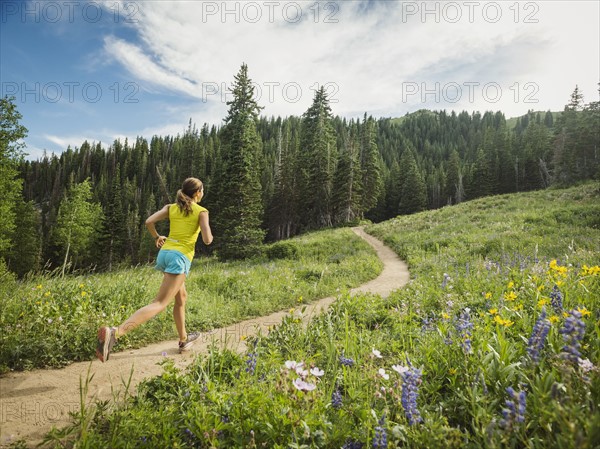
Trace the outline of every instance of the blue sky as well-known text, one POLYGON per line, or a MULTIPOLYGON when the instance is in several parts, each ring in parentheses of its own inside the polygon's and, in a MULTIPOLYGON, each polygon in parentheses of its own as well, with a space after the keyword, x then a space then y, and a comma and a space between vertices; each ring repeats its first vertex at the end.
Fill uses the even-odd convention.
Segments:
POLYGON ((583 90, 586 102, 597 100, 600 77, 600 1, 477 2, 401 1, 187 1, 4 1, 0 3, 0 79, 2 95, 13 94, 30 136, 25 140, 30 159, 37 159, 44 151, 60 153, 69 145, 79 147, 84 139, 109 145, 116 139, 183 133, 190 118, 197 124, 221 124, 227 110, 227 89, 243 61, 247 63, 266 116, 301 115, 310 105, 315 88, 323 84, 329 91, 333 113, 350 118, 369 113, 376 117, 400 116, 422 108, 471 111, 502 110, 509 118, 534 110, 562 110, 576 84, 583 90))

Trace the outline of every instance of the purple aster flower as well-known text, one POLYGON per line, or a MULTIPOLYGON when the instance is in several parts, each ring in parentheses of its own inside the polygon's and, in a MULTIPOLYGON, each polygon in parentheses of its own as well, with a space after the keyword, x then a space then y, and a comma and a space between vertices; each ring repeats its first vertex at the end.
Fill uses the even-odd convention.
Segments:
POLYGON ((342 449, 362 449, 364 445, 363 443, 348 438, 342 447, 342 449))
POLYGON ((345 366, 351 367, 354 365, 355 361, 351 358, 347 358, 342 355, 339 359, 341 364, 345 366))

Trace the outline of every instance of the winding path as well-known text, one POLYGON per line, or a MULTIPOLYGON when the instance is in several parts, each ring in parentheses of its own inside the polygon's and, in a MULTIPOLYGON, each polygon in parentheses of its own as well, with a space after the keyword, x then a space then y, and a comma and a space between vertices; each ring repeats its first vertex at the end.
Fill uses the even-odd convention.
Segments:
MULTIPOLYGON (((267 316, 251 319, 209 332, 201 337, 190 352, 184 355, 178 355, 175 341, 165 341, 149 345, 139 349, 112 354, 109 361, 103 364, 98 361, 75 363, 63 369, 41 370, 11 373, 0 378, 0 449, 12 440, 25 439, 29 445, 37 444, 53 426, 61 427, 69 423, 69 412, 79 411, 80 391, 80 378, 84 382, 89 369, 94 376, 89 386, 88 398, 111 399, 114 391, 119 391, 132 374, 130 391, 134 391, 135 386, 145 378, 161 374, 163 368, 157 364, 165 356, 173 359, 177 367, 184 367, 192 361, 197 353, 206 352, 209 346, 215 342, 240 351, 246 350, 241 337, 256 334, 260 328, 265 334, 268 327, 279 323, 290 312, 282 311, 267 316)), ((364 232, 363 228, 353 228, 354 232, 368 242, 376 251, 385 266, 377 278, 351 290, 351 294, 366 292, 387 296, 393 291, 405 285, 409 280, 407 265, 399 259, 395 253, 378 240, 364 232)), ((302 318, 308 320, 335 301, 335 297, 329 297, 317 301, 307 306, 302 318)))

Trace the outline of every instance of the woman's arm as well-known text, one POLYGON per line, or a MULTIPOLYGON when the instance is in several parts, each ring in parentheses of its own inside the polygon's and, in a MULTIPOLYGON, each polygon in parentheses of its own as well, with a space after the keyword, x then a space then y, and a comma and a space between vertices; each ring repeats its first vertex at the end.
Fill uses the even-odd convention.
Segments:
POLYGON ((165 241, 167 237, 160 236, 156 230, 155 225, 157 222, 169 218, 169 212, 170 204, 167 204, 160 210, 156 212, 147 218, 145 223, 147 228, 154 239, 155 239, 157 248, 161 248, 165 241))
POLYGON ((199 220, 203 242, 207 245, 211 244, 213 240, 213 237, 209 223, 209 216, 208 211, 202 211, 199 216, 199 220))

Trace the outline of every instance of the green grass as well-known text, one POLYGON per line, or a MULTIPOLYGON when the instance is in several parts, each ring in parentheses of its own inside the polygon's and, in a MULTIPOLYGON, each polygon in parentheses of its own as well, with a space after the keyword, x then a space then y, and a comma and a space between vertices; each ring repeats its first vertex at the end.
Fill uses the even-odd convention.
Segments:
POLYGON ((81 448, 175 447, 188 448, 379 448, 383 447, 440 448, 594 448, 600 438, 600 259, 598 217, 600 186, 596 183, 569 189, 488 198, 370 226, 368 230, 386 241, 411 264, 411 284, 385 299, 375 295, 341 296, 335 304, 305 327, 292 313, 267 335, 250 340, 246 355, 215 347, 182 372, 166 360, 163 374, 141 383, 134 397, 111 403, 98 403, 66 429, 48 435, 48 443, 81 448), (535 325, 542 322, 549 327, 547 338, 541 339, 537 359, 527 349, 535 325), (509 387, 526 396, 522 418, 508 411, 517 400, 509 394, 509 387), (305 363, 299 371, 289 366, 291 361, 305 363), (396 372, 406 370, 414 377, 410 389, 407 375, 396 372), (570 357, 569 346, 581 351, 578 357, 570 357), (578 336, 572 333, 573 324, 580 327, 578 336), (380 444, 384 433, 388 444, 380 444))
MULTIPOLYGON (((0 324, 2 328, 0 359, 0 372, 15 369, 19 370, 46 366, 57 367, 76 361, 88 360, 93 357, 98 326, 119 324, 133 312, 151 301, 158 290, 162 275, 150 267, 139 267, 111 273, 66 278, 48 277, 35 277, 24 282, 17 282, 6 277, 0 288, 0 324)), ((266 257, 248 262, 222 263, 213 258, 199 258, 194 261, 190 275, 186 282, 188 293, 186 320, 188 329, 205 331, 315 300, 358 285, 377 276, 381 269, 381 263, 370 246, 348 229, 318 232, 289 241, 298 249, 295 258, 270 260, 266 257)), ((170 309, 119 340, 118 351, 152 342, 177 337, 170 309)))

